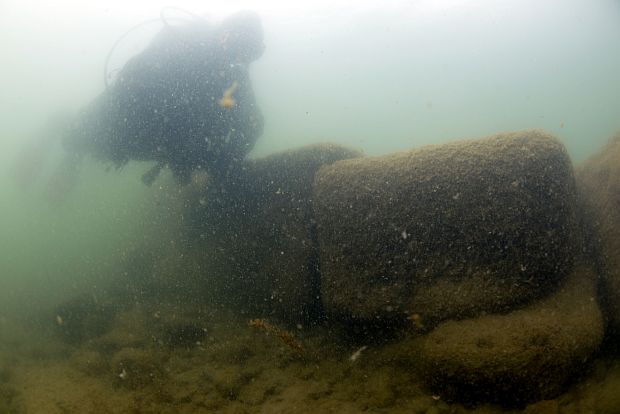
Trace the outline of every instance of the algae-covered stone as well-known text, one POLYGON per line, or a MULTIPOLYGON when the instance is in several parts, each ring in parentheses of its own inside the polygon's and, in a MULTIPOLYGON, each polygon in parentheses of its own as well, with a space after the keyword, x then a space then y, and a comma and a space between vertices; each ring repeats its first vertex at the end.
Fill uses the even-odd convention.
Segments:
POLYGON ((164 368, 165 356, 153 349, 127 347, 120 350, 113 355, 111 362, 111 369, 117 383, 132 389, 155 383, 162 382, 166 374, 164 368))
POLYGON ((417 358, 416 364, 422 372, 422 376, 435 391, 448 398, 519 403, 554 397, 561 392, 573 374, 579 371, 601 344, 604 332, 603 318, 596 298, 597 275, 589 265, 579 264, 559 290, 547 298, 521 310, 517 310, 505 315, 490 315, 466 320, 443 322, 432 332, 411 341, 408 350, 412 358, 417 358))
POLYGON ((600 152, 589 159, 579 168, 577 176, 585 204, 589 207, 592 214, 591 220, 598 234, 591 241, 594 246, 593 251, 601 254, 604 269, 603 274, 603 300, 610 318, 610 330, 617 336, 620 332, 620 132, 600 152))
POLYGON ((575 187, 571 162, 562 144, 544 132, 533 130, 435 146, 384 156, 340 161, 321 168, 317 174, 314 195, 320 250, 322 296, 326 310, 333 315, 369 320, 386 319, 404 319, 406 315, 417 315, 428 327, 446 318, 462 318, 484 311, 506 311, 513 306, 544 295, 571 270, 575 241, 575 187))
POLYGON ((144 312, 139 306, 134 308, 118 313, 108 331, 102 335, 90 340, 88 345, 93 349, 104 354, 108 354, 113 353, 123 348, 136 348, 143 347, 154 340, 148 330, 148 321, 144 312))
POLYGON ((54 311, 54 325, 56 331, 62 339, 68 343, 75 345, 91 339, 103 334, 109 329, 116 314, 116 308, 109 303, 97 301, 94 296, 88 295, 84 295, 69 300, 56 307, 54 311))
POLYGON ((322 144, 276 154, 264 158, 247 161, 241 171, 223 185, 212 184, 200 189, 191 189, 188 199, 189 215, 188 226, 197 238, 201 240, 200 250, 204 256, 205 281, 213 298, 227 298, 248 314, 274 315, 292 321, 300 321, 316 314, 320 305, 315 228, 311 207, 312 189, 315 173, 321 166, 345 158, 360 156, 359 152, 334 145, 322 144))
POLYGON ((152 319, 149 322, 151 335, 158 344, 174 348, 178 347, 183 348, 190 348, 201 345, 208 338, 210 331, 209 325, 210 325, 209 319, 210 315, 206 312, 201 312, 200 308, 190 302, 178 305, 170 304, 165 304, 161 302, 151 310, 152 319))
POLYGON ((109 369, 108 362, 104 356, 98 351, 86 349, 80 349, 71 356, 71 360, 74 366, 83 372, 89 375, 96 376, 106 372, 109 369))

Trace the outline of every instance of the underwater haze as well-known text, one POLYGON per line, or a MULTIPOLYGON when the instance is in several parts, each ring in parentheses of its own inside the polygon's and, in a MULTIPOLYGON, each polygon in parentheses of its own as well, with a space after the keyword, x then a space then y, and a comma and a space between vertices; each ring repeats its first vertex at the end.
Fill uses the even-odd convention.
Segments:
MULTIPOLYGON (((620 55, 614 51, 620 34, 620 4, 616 1, 585 2, 581 1, 420 1, 404 2, 312 2, 289 5, 276 2, 181 2, 172 4, 195 14, 220 18, 239 9, 253 8, 261 14, 265 31, 266 52, 251 68, 254 89, 266 120, 264 132, 254 150, 256 156, 315 142, 334 142, 352 146, 372 155, 491 133, 528 128, 544 128, 562 139, 574 160, 581 160, 602 146, 620 125, 620 55)), ((37 290, 39 272, 31 269, 50 253, 50 243, 63 251, 55 256, 82 257, 80 235, 73 242, 66 230, 89 233, 97 243, 104 243, 93 229, 97 219, 107 228, 116 210, 127 211, 126 222, 117 224, 118 234, 125 233, 132 214, 140 214, 121 192, 124 184, 132 198, 145 191, 128 171, 98 174, 105 166, 92 166, 100 182, 84 183, 87 201, 100 207, 76 204, 81 213, 89 209, 98 218, 84 217, 83 225, 57 222, 55 240, 50 226, 63 215, 75 220, 67 205, 54 212, 35 193, 25 195, 9 181, 6 171, 20 149, 57 113, 76 112, 103 90, 104 62, 113 45, 127 30, 157 16, 169 2, 17 2, 3 0, 1 8, 3 64, 0 105, 2 144, 2 219, 9 224, 2 233, 3 292, 37 290)), ((110 62, 111 69, 120 69, 127 58, 140 51, 162 26, 156 22, 134 31, 115 49, 110 62)), ((67 271, 48 280, 62 292, 66 287, 67 271)), ((172 17, 188 18, 183 11, 171 10, 172 17)))
MULTIPOLYGON (((236 270, 246 262, 225 262, 243 249, 239 241, 216 244, 195 217, 214 217, 242 235, 249 225, 268 226, 260 219, 235 222, 237 203, 210 214, 208 196, 200 193, 201 177, 193 176, 190 184, 179 183, 167 168, 149 187, 140 180, 155 163, 132 159, 117 169, 113 162, 86 157, 74 182, 66 187, 53 179, 66 154, 50 121, 76 115, 105 90, 105 72, 116 77, 130 58, 142 52, 164 25, 161 15, 180 25, 199 16, 217 22, 242 9, 258 12, 264 29, 265 53, 249 66, 250 83, 265 121, 262 133, 249 155, 251 172, 272 171, 261 162, 271 155, 306 146, 328 143, 348 148, 320 156, 321 164, 359 156, 384 156, 421 147, 513 131, 542 129, 559 139, 575 167, 600 151, 620 128, 620 0, 509 0, 217 1, 61 1, 1 0, 0 7, 2 66, 0 83, 0 413, 157 412, 307 412, 462 412, 482 406, 493 412, 520 410, 540 399, 554 399, 566 389, 506 403, 500 398, 463 402, 457 395, 444 402, 435 382, 426 388, 400 372, 395 374, 381 362, 402 351, 393 330, 371 324, 370 333, 390 331, 380 340, 364 341, 365 327, 327 327, 318 322, 331 319, 329 309, 303 309, 304 322, 274 316, 278 310, 235 312, 236 298, 216 301, 238 287, 202 289, 199 275, 220 273, 224 262, 236 270), (86 296, 86 305, 115 314, 104 325, 62 337, 70 318, 57 309, 86 296), (157 291, 167 284, 160 281, 147 287, 125 277, 133 271, 162 274, 187 275, 160 298, 157 291), (173 327, 153 306, 187 301, 195 305, 206 336, 176 307, 173 327), (313 355, 295 359, 312 347, 325 350, 328 363, 313 355), (183 371, 191 384, 210 383, 184 396, 183 371), (223 359, 200 360, 206 349, 220 351, 223 359), (145 340, 118 339, 122 327, 145 340), (210 374, 190 370, 202 363, 215 366, 210 374), (190 226, 201 242, 189 242, 183 226, 190 226), (40 151, 26 160, 20 155, 34 146, 40 151), (363 370, 357 360, 369 353, 370 362, 363 370), (134 382, 136 365, 148 379, 134 382), (200 297, 218 304, 204 311, 200 297), (227 259, 205 259, 227 249, 227 259), (344 374, 332 377, 309 366, 344 374), (82 382, 89 378, 83 390, 66 391, 82 382), (295 341, 313 326, 303 345, 295 341), (197 397, 213 389, 218 398, 197 397), (314 381, 306 396, 303 381, 314 381), (178 336, 180 343, 158 337, 178 336), (183 289, 195 296, 184 301, 183 289), (185 200, 199 201, 198 209, 185 200)), ((315 192, 300 189, 308 163, 291 155, 279 170, 254 180, 268 188, 284 174, 296 176, 291 192, 326 205, 322 212, 344 208, 327 197, 328 190, 345 195, 347 186, 315 192)), ((281 233, 265 231, 269 235, 252 245, 274 243, 285 257, 286 243, 272 242, 281 233)), ((306 181, 310 187, 338 174, 322 169, 306 181)), ((322 238, 311 230, 308 239, 317 251, 326 248, 322 238)), ((286 208, 266 201, 256 211, 271 212, 286 208)), ((594 372, 602 372, 619 363, 598 361, 594 372)), ((295 226, 288 217, 277 223, 288 231, 295 226)), ((408 317, 418 329, 426 323, 412 313, 408 317)), ((619 390, 620 379, 605 388, 610 395, 619 390)), ((240 301, 253 299, 242 282, 240 301)), ((593 400, 604 391, 581 388, 593 400)), ((372 230, 370 226, 351 236, 358 240, 372 230)), ((287 263, 273 273, 298 268, 287 263)), ((266 262, 274 259, 267 253, 255 255, 266 262)), ((577 413, 576 397, 567 397, 577 413)), ((397 229, 407 239, 409 229, 397 229)), ((549 187, 561 193, 566 187, 549 187)), ((380 204, 376 211, 389 211, 380 204)))

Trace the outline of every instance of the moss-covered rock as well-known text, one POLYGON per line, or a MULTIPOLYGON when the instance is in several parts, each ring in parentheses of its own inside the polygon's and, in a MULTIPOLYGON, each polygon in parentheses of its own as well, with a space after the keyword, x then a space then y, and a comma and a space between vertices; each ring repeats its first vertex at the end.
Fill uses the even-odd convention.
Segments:
POLYGON ((199 346, 211 335, 210 320, 211 315, 201 312, 201 309, 191 305, 191 303, 179 304, 175 306, 167 305, 161 302, 151 310, 151 318, 149 322, 150 328, 149 330, 154 340, 161 345, 173 348, 185 348, 187 349, 199 346))
POLYGON ((109 369, 108 361, 106 359, 100 352, 89 349, 80 349, 71 356, 71 360, 74 366, 82 372, 89 375, 96 376, 106 373, 109 369))
POLYGON ((552 398, 560 393, 573 374, 579 371, 601 344, 604 332, 603 318, 596 297, 597 276, 590 265, 579 264, 560 289, 549 297, 525 308, 505 315, 489 315, 471 319, 441 323, 432 333, 410 340, 409 345, 402 345, 422 373, 421 377, 438 393, 447 398, 492 401, 513 404, 552 398))
POLYGON ((597 154, 593 156, 577 169, 577 177, 584 204, 588 212, 591 212, 590 220, 595 230, 595 236, 590 239, 592 253, 600 253, 603 277, 602 299, 610 319, 610 332, 616 336, 620 334, 620 132, 597 154))
POLYGON ((59 305, 54 310, 54 315, 53 320, 56 331, 61 339, 68 343, 75 345, 91 339, 103 334, 109 329, 116 314, 116 307, 105 301, 100 301, 91 295, 83 295, 66 301, 59 305))
POLYGON ((161 383, 164 379, 166 374, 164 369, 165 355, 149 348, 138 348, 128 347, 121 349, 112 356, 111 363, 111 370, 117 384, 129 388, 133 389, 147 385, 161 383))
POLYGON ((322 297, 327 312, 339 318, 353 318, 370 321, 385 320, 403 320, 409 315, 422 320, 427 328, 445 319, 466 317, 480 313, 505 311, 546 294, 571 271, 576 241, 576 193, 571 162, 562 144, 544 132, 532 130, 434 146, 384 156, 340 161, 321 168, 316 176, 314 196, 320 251, 322 297))
POLYGON ((323 165, 345 158, 360 156, 359 152, 329 144, 322 144, 289 151, 250 161, 228 182, 220 186, 212 183, 200 188, 189 188, 187 193, 188 225, 194 240, 200 240, 198 250, 191 253, 204 255, 205 283, 212 298, 226 298, 242 311, 252 315, 274 315, 292 322, 306 320, 316 314, 320 305, 319 294, 319 281, 315 227, 311 205, 312 199, 312 185, 316 171, 323 165))
POLYGON ((112 354, 123 348, 136 348, 143 347, 153 341, 153 337, 149 331, 149 319, 154 317, 148 315, 141 307, 137 306, 128 310, 121 312, 115 317, 109 330, 102 335, 92 339, 88 343, 88 347, 103 354, 112 354))

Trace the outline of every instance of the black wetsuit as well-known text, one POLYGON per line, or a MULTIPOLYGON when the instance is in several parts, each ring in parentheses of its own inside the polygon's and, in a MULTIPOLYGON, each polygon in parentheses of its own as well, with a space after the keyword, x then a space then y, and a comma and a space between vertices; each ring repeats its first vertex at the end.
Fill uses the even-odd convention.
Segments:
POLYGON ((232 61, 220 44, 214 28, 205 22, 200 21, 180 27, 166 26, 143 52, 129 60, 120 72, 115 82, 81 112, 64 144, 67 149, 80 154, 88 153, 121 166, 131 160, 157 161, 159 166, 167 165, 180 181, 186 182, 194 169, 203 168, 215 177, 227 174, 253 147, 263 128, 263 117, 256 103, 249 77, 247 64, 232 61), (227 107, 219 104, 224 92, 236 82, 237 86, 232 94, 234 105, 227 107))

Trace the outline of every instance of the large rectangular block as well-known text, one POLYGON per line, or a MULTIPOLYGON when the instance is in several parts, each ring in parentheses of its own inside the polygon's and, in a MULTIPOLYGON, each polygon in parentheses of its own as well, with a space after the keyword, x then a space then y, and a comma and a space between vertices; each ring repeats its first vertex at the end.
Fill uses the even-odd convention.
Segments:
POLYGON ((227 302, 252 317, 277 317, 294 323, 314 318, 321 312, 317 245, 312 208, 312 186, 316 172, 321 166, 345 158, 360 156, 359 152, 331 144, 318 144, 276 154, 260 159, 248 160, 229 182, 194 188, 187 191, 187 228, 193 235, 194 254, 203 256, 204 284, 210 295, 223 302, 227 302))
POLYGON ((316 175, 314 190, 314 207, 319 237, 322 300, 327 311, 335 316, 368 320, 415 318, 427 325, 444 319, 468 317, 485 311, 502 311, 545 294, 571 270, 576 237, 575 186, 571 162, 562 144, 544 132, 532 130, 422 148, 389 155, 339 161, 321 168, 316 175))

